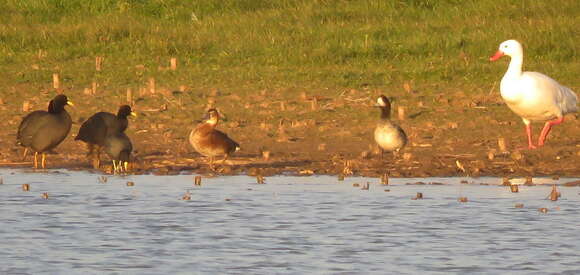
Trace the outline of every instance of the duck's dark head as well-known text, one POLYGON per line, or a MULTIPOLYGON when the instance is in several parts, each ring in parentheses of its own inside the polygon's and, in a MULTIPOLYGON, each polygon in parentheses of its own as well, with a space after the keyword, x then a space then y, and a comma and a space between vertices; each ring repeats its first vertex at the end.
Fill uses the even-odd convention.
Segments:
POLYGON ((68 99, 65 95, 61 94, 60 94, 56 96, 49 102, 48 111, 48 112, 53 113, 59 113, 63 111, 65 106, 67 105, 72 106, 74 106, 72 102, 68 100, 68 99))
POLYGON ((213 108, 208 110, 205 117, 204 118, 204 122, 214 126, 219 122, 219 112, 215 109, 213 108))
POLYGON ((379 107, 381 110, 381 118, 386 118, 386 119, 390 118, 391 104, 389 100, 386 96, 382 95, 377 98, 377 102, 375 106, 379 107))
POLYGON ((117 117, 124 118, 128 118, 126 117, 131 116, 136 117, 137 115, 136 113, 132 111, 131 107, 128 105, 122 105, 121 107, 120 105, 117 115, 117 117))

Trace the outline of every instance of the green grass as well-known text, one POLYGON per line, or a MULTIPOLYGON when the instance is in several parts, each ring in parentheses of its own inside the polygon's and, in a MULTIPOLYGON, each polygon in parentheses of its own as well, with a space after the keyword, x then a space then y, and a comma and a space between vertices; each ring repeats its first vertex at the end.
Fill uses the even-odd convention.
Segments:
POLYGON ((523 41, 525 49, 525 65, 527 69, 541 71, 574 88, 580 70, 578 17, 580 6, 576 0, 387 0, 383 1, 357 0, 206 0, 191 1, 170 0, 93 0, 0 0, 0 74, 0 88, 25 86, 34 89, 50 88, 52 72, 59 72, 66 89, 80 90, 96 80, 106 88, 122 91, 126 88, 143 86, 149 77, 155 77, 159 86, 175 89, 180 85, 188 85, 191 89, 220 88, 243 88, 247 90, 269 88, 294 87, 313 89, 333 89, 366 87, 384 89, 400 88, 402 83, 411 82, 418 87, 433 87, 471 91, 489 91, 495 81, 499 81, 507 66, 507 61, 489 63, 488 58, 502 41, 513 38, 523 41), (94 69, 94 56, 104 56, 104 71, 96 73, 94 69), (178 57, 178 71, 159 70, 168 65, 170 57, 178 57))

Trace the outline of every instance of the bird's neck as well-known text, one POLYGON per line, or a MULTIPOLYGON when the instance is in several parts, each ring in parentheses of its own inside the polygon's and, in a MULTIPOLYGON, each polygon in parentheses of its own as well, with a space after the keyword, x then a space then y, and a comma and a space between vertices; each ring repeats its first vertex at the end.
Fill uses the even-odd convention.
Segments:
POLYGON ((49 103, 48 110, 49 113, 57 114, 62 112, 64 110, 64 106, 61 106, 54 103, 55 102, 51 100, 49 103))
POLYGON ((207 121, 206 119, 206 124, 212 126, 210 127, 215 128, 219 121, 217 117, 210 117, 207 121))
POLYGON ((207 120, 206 122, 202 123, 199 126, 198 124, 197 130, 201 132, 208 132, 213 130, 214 129, 215 129, 216 124, 209 123, 207 120))
POLYGON ((389 120, 390 118, 390 113, 391 109, 390 106, 382 106, 384 107, 380 107, 381 111, 380 119, 381 118, 383 120, 389 120))
POLYGON ((504 77, 512 77, 516 78, 520 76, 521 76, 522 72, 523 60, 523 55, 515 55, 511 57, 511 60, 507 71, 504 77))

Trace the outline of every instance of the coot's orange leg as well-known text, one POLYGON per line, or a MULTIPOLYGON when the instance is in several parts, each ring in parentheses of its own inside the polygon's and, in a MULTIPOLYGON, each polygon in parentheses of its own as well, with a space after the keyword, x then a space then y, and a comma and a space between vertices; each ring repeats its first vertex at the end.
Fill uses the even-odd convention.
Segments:
POLYGON ((42 169, 45 169, 46 167, 46 153, 43 152, 42 154, 41 163, 42 169))
POLYGON ((35 152, 34 157, 34 168, 37 169, 38 167, 38 161, 37 156, 38 158, 38 152, 35 152))

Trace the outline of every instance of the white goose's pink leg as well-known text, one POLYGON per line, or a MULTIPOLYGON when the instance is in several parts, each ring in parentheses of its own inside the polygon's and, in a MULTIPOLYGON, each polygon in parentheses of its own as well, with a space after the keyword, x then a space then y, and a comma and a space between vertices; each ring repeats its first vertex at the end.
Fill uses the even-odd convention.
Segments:
POLYGON ((564 121, 564 117, 560 117, 560 118, 550 121, 548 121, 546 122, 544 127, 541 132, 540 136, 538 140, 538 146, 543 146, 548 135, 550 131, 552 126, 555 125, 562 123, 564 121))
POLYGON ((536 149, 536 146, 534 146, 532 140, 531 125, 530 123, 526 123, 526 131, 528 139, 528 148, 531 149, 536 149))

